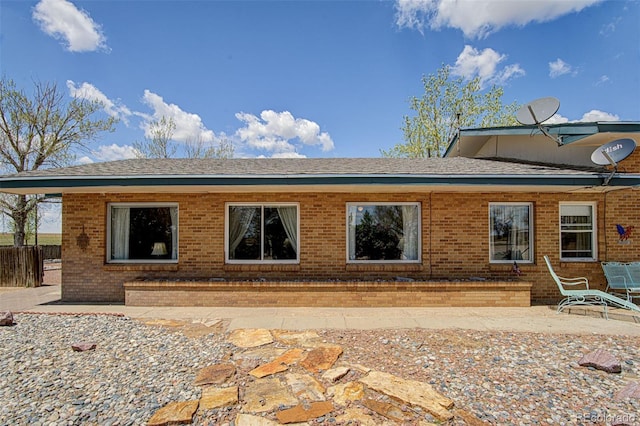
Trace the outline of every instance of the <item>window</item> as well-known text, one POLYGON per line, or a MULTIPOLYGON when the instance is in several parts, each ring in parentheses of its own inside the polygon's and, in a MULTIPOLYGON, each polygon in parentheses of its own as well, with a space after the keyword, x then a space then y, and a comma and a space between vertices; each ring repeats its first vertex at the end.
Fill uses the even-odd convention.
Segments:
POLYGON ((533 254, 533 240, 532 203, 490 203, 489 208, 490 258, 490 262, 495 263, 505 263, 515 261, 520 261, 524 263, 528 263, 532 262, 533 254))
POLYGON ((420 209, 418 203, 381 204, 349 203, 347 207, 347 230, 348 262, 409 262, 416 263, 420 261, 421 250, 420 245, 420 209))
POLYGON ((226 252, 227 261, 233 263, 253 263, 257 262, 274 263, 278 262, 289 263, 297 263, 299 258, 299 231, 298 206, 290 204, 262 205, 250 204, 252 205, 227 205, 226 252))
POLYGON ((108 205, 108 223, 107 262, 168 262, 177 261, 178 255, 178 204, 159 204, 151 203, 137 204, 120 203, 108 205))
POLYGON ((595 220, 595 204, 588 204, 562 203, 560 206, 560 229, 561 251, 561 259, 570 260, 596 260, 596 255, 595 251, 596 243, 595 220))

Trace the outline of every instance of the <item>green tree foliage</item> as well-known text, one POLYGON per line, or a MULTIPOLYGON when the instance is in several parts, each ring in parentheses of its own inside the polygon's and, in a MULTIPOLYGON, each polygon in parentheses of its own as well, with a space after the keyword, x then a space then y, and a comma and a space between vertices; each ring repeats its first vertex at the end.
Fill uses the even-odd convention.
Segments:
POLYGON ((450 65, 443 65, 436 73, 421 77, 425 93, 421 97, 412 97, 409 104, 416 115, 404 117, 403 131, 405 142, 397 144, 389 150, 381 150, 382 155, 386 157, 401 157, 412 158, 441 157, 459 128, 504 126, 517 124, 514 114, 519 106, 515 103, 506 105, 502 104, 503 88, 494 85, 486 90, 482 89, 480 77, 465 81, 464 77, 452 78, 450 65))
MULTIPOLYGON (((163 116, 160 120, 152 121, 149 125, 149 133, 152 135, 143 141, 137 141, 133 143, 137 158, 172 158, 177 156, 178 150, 178 145, 172 140, 176 127, 174 120, 163 116)), ((224 138, 220 139, 216 144, 207 143, 199 137, 188 139, 184 144, 184 156, 187 158, 232 158, 234 154, 234 148, 230 140, 224 138)))
MULTIPOLYGON (((113 131, 117 120, 112 117, 101 119, 93 119, 94 114, 103 109, 103 104, 97 101, 76 98, 69 100, 58 88, 56 84, 36 82, 31 96, 17 87, 14 81, 3 77, 0 81, 0 173, 16 173, 36 170, 47 167, 67 165, 73 157, 73 149, 85 147, 88 142, 96 139, 102 131, 113 131)), ((4 194, 0 199, 0 213, 9 217, 13 221, 14 237, 14 245, 20 246, 24 245, 26 229, 29 215, 35 208, 38 198, 34 196, 4 194)))

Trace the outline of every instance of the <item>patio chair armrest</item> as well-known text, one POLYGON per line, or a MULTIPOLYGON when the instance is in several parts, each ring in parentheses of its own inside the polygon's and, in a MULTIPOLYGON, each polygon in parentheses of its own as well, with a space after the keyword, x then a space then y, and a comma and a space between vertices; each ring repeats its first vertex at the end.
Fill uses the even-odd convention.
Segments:
POLYGON ((589 283, 587 278, 585 277, 570 277, 572 278, 558 276, 563 286, 571 286, 584 285, 587 290, 589 289, 589 283))

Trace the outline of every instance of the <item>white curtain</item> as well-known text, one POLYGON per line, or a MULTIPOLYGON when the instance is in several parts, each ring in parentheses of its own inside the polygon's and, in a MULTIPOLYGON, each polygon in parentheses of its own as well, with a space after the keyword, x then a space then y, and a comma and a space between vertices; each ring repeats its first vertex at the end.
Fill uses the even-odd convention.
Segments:
POLYGON ((230 207, 229 212, 229 257, 230 259, 234 258, 234 252, 242 240, 252 221, 257 209, 254 207, 230 207))
POLYGON ((278 207, 277 210, 286 233, 288 237, 292 247, 297 255, 298 251, 297 230, 297 208, 292 206, 290 207, 278 207))
POLYGON ((402 205, 403 225, 403 236, 402 259, 405 260, 418 260, 418 249, 419 245, 418 238, 418 208, 413 205, 402 205))
POLYGON ((112 237, 111 241, 112 259, 116 259, 120 260, 129 258, 129 244, 130 222, 130 209, 127 207, 112 207, 112 237))
POLYGON ((349 225, 348 223, 349 231, 349 242, 348 240, 349 258, 351 260, 356 260, 356 215, 357 217, 356 207, 349 207, 349 225))
POLYGON ((178 210, 175 206, 170 208, 171 224, 172 244, 171 253, 171 258, 175 260, 176 258, 177 260, 178 244, 178 210))

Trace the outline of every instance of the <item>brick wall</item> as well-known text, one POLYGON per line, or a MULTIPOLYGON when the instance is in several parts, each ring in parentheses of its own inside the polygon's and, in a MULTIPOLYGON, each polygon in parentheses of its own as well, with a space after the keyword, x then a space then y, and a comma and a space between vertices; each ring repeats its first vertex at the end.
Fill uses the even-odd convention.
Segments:
POLYGON ((640 231, 640 190, 621 190, 605 193, 546 194, 542 193, 406 193, 402 194, 290 193, 160 194, 65 194, 63 200, 63 301, 123 302, 125 298, 123 283, 141 278, 169 279, 222 277, 231 280, 321 280, 342 279, 376 280, 404 276, 420 280, 452 280, 480 277, 492 280, 512 279, 511 264, 489 264, 489 202, 533 202, 535 264, 518 263, 524 275, 519 279, 532 283, 531 296, 534 302, 557 300, 559 294, 545 267, 542 255, 549 254, 559 276, 588 275, 594 287, 604 289, 605 285, 599 262, 559 262, 559 201, 597 202, 598 260, 640 261, 639 239, 640 231), (300 207, 300 265, 232 265, 224 263, 225 202, 298 202, 300 207), (367 265, 346 263, 346 202, 398 202, 402 201, 420 202, 422 215, 422 260, 421 264, 367 265), (155 202, 179 203, 179 264, 118 265, 106 263, 107 202, 155 202), (637 228, 629 244, 619 244, 616 223, 637 228), (83 232, 89 237, 89 245, 83 251, 77 240, 83 232))

